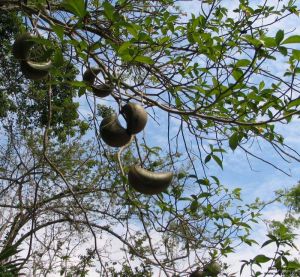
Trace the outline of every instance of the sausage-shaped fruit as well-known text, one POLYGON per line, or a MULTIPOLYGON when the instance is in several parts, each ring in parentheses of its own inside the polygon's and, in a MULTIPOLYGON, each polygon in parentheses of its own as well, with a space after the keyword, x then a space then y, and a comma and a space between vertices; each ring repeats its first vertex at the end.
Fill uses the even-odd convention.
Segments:
POLYGON ((83 81, 87 84, 91 86, 93 85, 97 75, 98 74, 101 72, 100 68, 90 67, 92 68, 89 68, 84 72, 83 77, 83 81))
POLYGON ((93 93, 98 97, 105 97, 109 95, 113 92, 113 87, 108 85, 109 84, 98 85, 94 85, 95 80, 98 73, 99 74, 101 72, 100 68, 91 67, 93 68, 89 68, 84 72, 83 76, 83 80, 87 85, 91 86, 93 93))
POLYGON ((135 190, 144 194, 151 195, 158 194, 162 192, 168 187, 172 180, 173 176, 174 175, 170 172, 161 173, 151 172, 136 165, 129 169, 128 175, 128 179, 129 183, 135 190))
POLYGON ((121 111, 124 115, 125 119, 127 123, 127 130, 128 134, 136 134, 143 130, 145 128, 147 121, 147 113, 143 107, 141 105, 129 102, 124 106, 122 107, 121 111))
POLYGON ((131 135, 128 134, 125 128, 122 127, 116 115, 112 115, 112 116, 105 117, 102 121, 100 125, 100 135, 104 142, 110 146, 115 147, 121 147, 127 144, 131 139, 131 135))
POLYGON ((47 77, 47 76, 52 65, 51 61, 50 61, 43 63, 37 63, 29 61, 25 61, 21 60, 20 63, 21 70, 25 77, 32 80, 39 80, 44 78, 47 77))
POLYGON ((13 45, 12 52, 15 58, 20 60, 24 60, 28 59, 30 50, 35 44, 35 42, 31 39, 37 37, 29 33, 24 33, 19 36, 18 36, 13 45))
POLYGON ((16 40, 13 45, 13 49, 12 50, 13 54, 16 59, 20 60, 20 64, 21 70, 25 77, 29 79, 35 80, 39 80, 44 78, 47 76, 52 65, 52 61, 42 62, 36 62, 28 60, 30 55, 30 51, 32 47, 37 43, 32 40, 32 39, 37 37, 29 33, 22 33, 16 40))
POLYGON ((101 98, 105 97, 109 95, 113 92, 113 88, 112 87, 107 85, 108 84, 105 84, 101 85, 94 85, 92 86, 92 90, 95 95, 96 96, 101 98))

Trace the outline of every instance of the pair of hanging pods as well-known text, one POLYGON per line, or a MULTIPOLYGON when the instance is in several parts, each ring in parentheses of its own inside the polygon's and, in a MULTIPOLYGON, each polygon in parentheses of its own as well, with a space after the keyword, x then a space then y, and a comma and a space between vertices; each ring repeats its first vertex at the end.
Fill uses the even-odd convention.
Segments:
POLYGON ((12 52, 15 58, 19 61, 21 70, 24 76, 29 79, 34 80, 40 80, 48 76, 49 71, 52 66, 51 60, 44 62, 35 62, 30 59, 31 49, 38 43, 34 39, 38 38, 34 35, 29 33, 23 33, 14 41, 12 52))
MULTIPOLYGON (((122 127, 116 115, 114 115, 104 118, 100 125, 100 134, 105 143, 113 147, 123 147, 131 141, 132 136, 143 130, 147 122, 147 114, 143 107, 137 104, 129 102, 124 106, 122 107, 121 112, 124 116, 127 124, 127 128, 122 127)), ((160 193, 164 191, 172 181, 173 175, 171 172, 159 173, 152 172, 142 168, 142 167, 136 165, 131 167, 130 168, 128 174, 128 182, 135 190, 144 194, 152 195, 160 193)))

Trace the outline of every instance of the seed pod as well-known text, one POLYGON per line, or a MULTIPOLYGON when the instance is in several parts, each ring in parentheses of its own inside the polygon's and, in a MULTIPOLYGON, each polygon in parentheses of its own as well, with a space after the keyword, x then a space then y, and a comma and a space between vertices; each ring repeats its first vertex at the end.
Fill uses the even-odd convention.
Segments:
POLYGON ((113 92, 113 87, 106 85, 108 84, 104 84, 102 85, 94 85, 92 86, 92 90, 95 95, 96 96, 101 98, 105 97, 109 95, 113 92))
POLYGON ((109 95, 113 92, 113 87, 108 85, 109 84, 98 85, 94 85, 95 80, 97 75, 98 74, 102 71, 101 70, 100 68, 91 67, 93 68, 89 68, 84 72, 83 76, 83 80, 87 85, 91 86, 93 93, 98 97, 105 97, 109 95))
POLYGON ((143 107, 141 105, 129 102, 129 103, 122 107, 121 111, 124 115, 125 119, 127 123, 127 132, 132 135, 132 134, 136 134, 143 130, 147 122, 147 113, 143 107))
POLYGON ((91 86, 93 85, 97 75, 98 74, 101 72, 100 68, 91 67, 93 68, 89 68, 84 72, 83 77, 83 81, 87 84, 91 86))
POLYGON ((16 39, 13 45, 12 52, 15 58, 20 60, 24 60, 28 59, 30 50, 35 44, 34 40, 33 42, 32 39, 33 38, 37 37, 29 33, 23 33, 16 39))
POLYGON ((35 80, 39 80, 44 78, 47 77, 47 76, 52 65, 51 61, 49 61, 45 63, 37 63, 29 61, 25 61, 21 60, 20 63, 21 70, 25 77, 29 79, 35 80))
POLYGON ((135 190, 144 194, 150 195, 157 194, 162 192, 168 187, 172 180, 173 176, 172 172, 160 173, 151 172, 136 165, 129 169, 128 175, 128 179, 129 183, 135 190))
POLYGON ((125 128, 122 127, 116 115, 112 115, 107 117, 103 119, 100 125, 100 135, 104 142, 110 146, 115 147, 121 147, 127 144, 131 140, 131 136, 127 133, 125 128))

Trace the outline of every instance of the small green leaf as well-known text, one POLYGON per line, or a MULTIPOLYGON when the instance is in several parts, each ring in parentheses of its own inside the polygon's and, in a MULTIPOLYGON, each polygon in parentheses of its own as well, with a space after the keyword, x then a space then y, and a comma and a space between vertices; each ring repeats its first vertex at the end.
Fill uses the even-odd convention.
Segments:
POLYGON ((294 269, 300 270, 300 263, 296 261, 288 261, 287 268, 291 270, 296 270, 294 269))
POLYGON ((182 103, 179 97, 177 96, 176 95, 175 102, 177 107, 181 107, 182 105, 182 103))
POLYGON ((126 42, 125 42, 119 47, 118 52, 119 55, 123 53, 124 52, 128 52, 128 50, 132 44, 132 43, 128 41, 126 42))
POLYGON ((274 38, 270 37, 262 37, 261 41, 262 41, 266 48, 267 47, 276 47, 277 45, 277 44, 274 38))
POLYGON ((264 242, 261 247, 262 248, 268 245, 269 244, 275 242, 272 240, 268 240, 264 242))
POLYGON ((292 57, 297 60, 300 61, 300 50, 294 49, 292 52, 292 57))
POLYGON ((205 178, 203 179, 199 179, 198 178, 197 183, 202 185, 209 186, 210 184, 210 183, 209 179, 205 178))
POLYGON ((56 50, 54 56, 53 63, 54 61, 55 66, 59 67, 63 65, 64 61, 63 55, 61 49, 59 48, 57 49, 56 50))
POLYGON ((259 90, 262 90, 265 86, 265 82, 263 81, 261 81, 259 85, 259 90))
POLYGON ((192 213, 195 213, 197 211, 199 204, 198 206, 198 201, 197 200, 193 200, 190 206, 190 209, 192 213))
POLYGON ((232 71, 232 75, 236 81, 240 81, 242 80, 243 72, 241 69, 237 68, 232 71))
POLYGON ((272 259, 264 255, 257 255, 254 259, 255 262, 258 263, 265 263, 271 260, 272 259))
POLYGON ((282 42, 282 44, 287 44, 296 43, 300 43, 300 35, 293 35, 295 36, 291 36, 282 42))
POLYGON ((283 30, 280 30, 276 33, 275 40, 278 47, 282 41, 284 37, 284 31, 283 30))
POLYGON ((275 261, 275 267, 277 270, 281 270, 282 268, 282 266, 281 257, 278 257, 275 261))
POLYGON ((251 61, 247 59, 242 59, 238 61, 235 65, 237 67, 246 67, 251 64, 251 61))
POLYGON ((293 100, 288 104, 287 108, 289 109, 293 107, 298 106, 300 105, 300 98, 298 98, 293 100))
POLYGON ((79 88, 82 87, 86 87, 86 84, 84 82, 80 81, 71 81, 69 82, 68 82, 71 86, 79 88))
POLYGON ((219 166, 223 169, 223 165, 221 160, 218 156, 214 155, 212 155, 213 158, 219 166))
POLYGON ((281 47, 278 47, 279 52, 284 56, 287 56, 288 55, 288 51, 286 47, 279 46, 281 47))
POLYGON ((235 150, 237 148, 239 141, 239 137, 237 132, 235 132, 229 139, 229 145, 232 150, 235 150))
POLYGON ((213 194, 205 192, 204 192, 200 194, 199 193, 198 198, 207 198, 213 194))
POLYGON ((211 159, 211 155, 207 155, 204 161, 206 163, 210 161, 211 159))
POLYGON ((76 15, 81 18, 83 18, 86 14, 87 12, 85 8, 85 4, 84 0, 64 0, 64 1, 62 4, 63 7, 67 10, 75 15, 76 15))
POLYGON ((111 20, 114 18, 114 6, 110 3, 107 1, 106 0, 103 4, 104 12, 107 18, 111 20))
POLYGON ((60 40, 63 40, 64 31, 64 27, 62 26, 57 25, 53 25, 52 28, 53 30, 56 34, 60 40))
POLYGON ((150 57, 142 56, 138 56, 134 58, 134 62, 135 61, 147 64, 153 64, 154 62, 150 57))

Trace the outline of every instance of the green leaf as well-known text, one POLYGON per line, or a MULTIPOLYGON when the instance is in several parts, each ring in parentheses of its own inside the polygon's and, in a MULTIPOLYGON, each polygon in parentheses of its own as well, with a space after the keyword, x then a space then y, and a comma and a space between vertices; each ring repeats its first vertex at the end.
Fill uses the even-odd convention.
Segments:
POLYGON ((251 64, 251 61, 247 59, 242 59, 238 61, 235 65, 237 67, 246 67, 251 64))
POLYGON ((280 46, 282 47, 278 47, 279 52, 284 56, 287 56, 288 55, 288 51, 287 48, 280 46))
POLYGON ((134 58, 134 62, 135 61, 147 64, 154 64, 154 62, 150 57, 142 56, 138 56, 134 58))
POLYGON ((54 61, 55 66, 59 67, 63 65, 64 63, 63 53, 62 52, 60 48, 56 49, 54 56, 53 63, 54 61))
POLYGON ((264 255, 257 255, 254 259, 255 262, 258 263, 265 263, 271 260, 272 259, 264 255))
POLYGON ((232 71, 232 75, 236 81, 240 81, 242 80, 243 72, 241 69, 237 68, 232 71))
POLYGON ((200 194, 199 193, 198 198, 207 198, 211 196, 213 194, 210 193, 204 192, 200 194))
POLYGON ((63 40, 64 31, 64 27, 62 26, 57 25, 53 25, 52 28, 53 30, 56 34, 60 40, 63 40))
POLYGON ((191 212, 195 213, 197 211, 199 204, 198 206, 198 202, 199 201, 196 200, 192 201, 192 202, 190 206, 190 208, 191 212))
POLYGON ((282 266, 281 257, 278 257, 275 261, 275 267, 277 270, 281 270, 282 268, 282 266))
POLYGON ((106 0, 103 4, 104 12, 107 18, 111 20, 114 18, 114 10, 115 10, 113 5, 107 1, 106 0))
POLYGON ((132 44, 132 43, 128 41, 126 42, 125 42, 120 46, 118 50, 118 54, 121 55, 123 52, 127 52, 130 47, 132 44))
POLYGON ((282 44, 287 44, 296 43, 300 43, 300 35, 293 35, 295 36, 291 36, 282 42, 282 44))
POLYGON ((223 165, 221 160, 218 156, 214 155, 212 155, 213 158, 219 166, 223 169, 223 165))
POLYGON ((268 245, 269 244, 274 242, 274 240, 268 240, 264 242, 261 247, 262 248, 268 245))
POLYGON ((291 270, 299 269, 298 270, 300 269, 300 263, 296 261, 288 261, 287 268, 291 270))
POLYGON ((63 7, 67 10, 75 15, 76 15, 81 18, 83 18, 86 14, 87 12, 85 8, 85 4, 84 0, 64 0, 64 1, 62 4, 63 7))
POLYGON ((284 31, 283 30, 280 30, 276 33, 275 40, 278 47, 282 41, 284 37, 284 31))
POLYGON ((210 185, 210 181, 206 178, 202 179, 198 179, 197 182, 199 184, 206 185, 204 186, 209 186, 210 185))
POLYGON ((176 95, 175 102, 177 107, 181 107, 182 105, 182 103, 179 97, 177 96, 176 95))
POLYGON ((273 47, 277 46, 277 44, 274 38, 270 37, 262 37, 262 39, 261 39, 265 46, 266 47, 273 47))
POLYGON ((235 132, 229 139, 229 144, 230 148, 234 151, 237 147, 239 142, 239 137, 237 132, 235 132))
POLYGON ((297 60, 300 61, 300 50, 294 49, 292 52, 292 57, 297 60))
POLYGON ((259 85, 259 90, 262 90, 265 86, 265 82, 263 81, 261 81, 259 85))
POLYGON ((206 163, 210 161, 211 159, 211 155, 207 155, 204 162, 206 163))
POLYGON ((125 24, 124 24, 127 30, 133 37, 137 38, 138 36, 138 34, 139 30, 138 25, 127 23, 125 24))
POLYGON ((287 108, 289 109, 295 106, 299 106, 300 104, 300 98, 298 98, 293 100, 288 104, 287 108))

